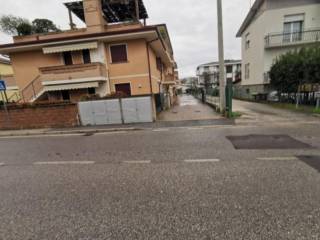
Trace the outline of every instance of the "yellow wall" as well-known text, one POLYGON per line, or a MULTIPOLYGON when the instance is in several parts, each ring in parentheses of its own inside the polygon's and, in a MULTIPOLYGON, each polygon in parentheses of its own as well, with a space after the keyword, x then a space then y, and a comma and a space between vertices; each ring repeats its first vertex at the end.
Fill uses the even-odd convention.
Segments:
MULTIPOLYGON (((143 39, 139 39, 137 40, 132 40, 124 42, 115 42, 106 44, 107 60, 109 72, 109 76, 111 80, 111 91, 115 93, 115 85, 122 83, 130 83, 131 87, 131 91, 132 95, 137 95, 150 94, 150 82, 149 73, 146 41, 143 39), (128 62, 124 63, 111 63, 111 57, 109 47, 113 44, 123 44, 127 44, 127 48, 128 62)), ((160 74, 156 67, 156 57, 152 49, 150 47, 150 51, 151 75, 160 78, 160 74)), ((153 93, 159 93, 159 85, 158 81, 154 78, 152 78, 152 83, 153 93)))
MULTIPOLYGON (((0 75, 11 75, 13 74, 13 70, 11 65, 2 63, 0 63, 0 75)), ((15 94, 18 93, 18 90, 7 90, 6 93, 8 98, 13 98, 10 100, 16 101, 18 100, 15 94)), ((4 95, 1 95, 0 93, 0 101, 4 101, 4 95)))
POLYGON ((40 50, 38 51, 33 51, 17 53, 14 53, 10 55, 15 76, 16 81, 19 88, 21 90, 34 80, 39 74, 39 67, 45 67, 52 66, 63 65, 63 61, 61 55, 61 54, 45 54, 40 50))
POLYGON ((11 65, 7 64, 4 64, 0 62, 0 75, 9 75, 13 74, 13 71, 11 65))

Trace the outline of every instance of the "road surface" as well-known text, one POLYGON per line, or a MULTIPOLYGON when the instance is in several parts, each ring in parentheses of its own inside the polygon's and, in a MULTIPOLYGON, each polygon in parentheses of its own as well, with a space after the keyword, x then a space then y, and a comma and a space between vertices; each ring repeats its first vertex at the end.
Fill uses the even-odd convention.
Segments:
POLYGON ((263 126, 249 125, 149 129, 142 131, 95 134, 88 136, 79 135, 28 137, 0 137, 0 239, 33 239, 73 239, 82 240, 127 239, 260 239, 320 239, 320 124, 306 117, 305 122, 301 121, 289 124, 271 124, 263 126), (228 137, 246 136, 251 134, 273 136, 274 142, 265 140, 266 149, 259 149, 259 142, 255 137, 248 142, 249 147, 258 149, 236 149, 228 137), (289 140, 281 140, 280 135, 289 137, 300 142, 302 146, 292 144, 289 140), (287 146, 282 149, 274 146, 287 146))

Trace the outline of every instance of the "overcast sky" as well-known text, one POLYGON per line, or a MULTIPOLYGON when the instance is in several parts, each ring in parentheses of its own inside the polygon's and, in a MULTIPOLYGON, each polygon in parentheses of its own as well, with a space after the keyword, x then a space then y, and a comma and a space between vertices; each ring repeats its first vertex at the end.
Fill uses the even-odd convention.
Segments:
MULTIPOLYGON (((194 76, 197 65, 218 59, 217 39, 216 0, 144 0, 149 16, 148 24, 166 23, 168 27, 181 77, 194 76)), ((1 6, 0 11, 0 15, 7 14, 11 14, 27 18, 31 21, 36 18, 47 18, 53 21, 60 27, 64 29, 68 27, 68 13, 66 9, 62 4, 65 0, 18 0, 10 1, 0 0, 1 6)), ((240 39, 235 38, 236 33, 248 11, 250 7, 250 0, 223 0, 224 22, 225 52, 225 59, 235 59, 240 58, 241 54, 240 49, 240 39)), ((0 33, 0 43, 10 43, 12 38, 0 33)))

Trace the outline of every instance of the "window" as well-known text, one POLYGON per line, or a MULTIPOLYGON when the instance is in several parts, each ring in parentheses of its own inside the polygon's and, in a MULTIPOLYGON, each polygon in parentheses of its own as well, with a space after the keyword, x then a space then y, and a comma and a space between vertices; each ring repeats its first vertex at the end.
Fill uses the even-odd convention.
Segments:
POLYGON ((127 54, 127 46, 124 44, 120 45, 111 45, 110 48, 111 59, 112 63, 119 63, 126 62, 128 61, 127 54))
POLYGON ((68 52, 63 52, 63 57, 65 66, 66 65, 73 65, 72 54, 70 51, 68 52))
POLYGON ((131 88, 130 83, 125 83, 127 84, 116 84, 115 87, 116 93, 123 94, 127 96, 131 96, 131 88))
POLYGON ((293 15, 285 16, 283 41, 286 42, 292 42, 301 41, 302 39, 302 35, 304 20, 304 15, 302 14, 298 14, 300 15, 293 15))
POLYGON ((63 101, 64 100, 65 101, 69 101, 70 100, 70 96, 69 91, 65 90, 66 91, 61 91, 63 101))
POLYGON ((89 49, 86 49, 82 51, 83 61, 84 64, 88 64, 92 62, 91 61, 90 53, 89 49))
POLYGON ((249 63, 245 65, 245 79, 249 79, 250 77, 250 64, 249 63))
POLYGON ((245 49, 249 49, 250 47, 250 42, 251 44, 249 37, 250 37, 250 33, 247 33, 245 36, 245 49))
POLYGON ((91 95, 95 95, 96 93, 96 89, 94 88, 88 88, 88 94, 91 95))
POLYGON ((233 73, 233 66, 231 65, 227 66, 226 67, 226 73, 233 73))

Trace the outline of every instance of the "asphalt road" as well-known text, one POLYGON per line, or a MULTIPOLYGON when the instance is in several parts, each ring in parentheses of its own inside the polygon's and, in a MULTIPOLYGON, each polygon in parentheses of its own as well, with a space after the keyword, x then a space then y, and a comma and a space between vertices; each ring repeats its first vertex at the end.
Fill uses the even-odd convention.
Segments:
POLYGON ((258 239, 320 239, 320 168, 316 162, 320 162, 320 123, 300 123, 295 124, 262 126, 227 126, 193 127, 99 134, 88 136, 78 135, 56 136, 0 138, 0 201, 0 240, 21 239, 25 240, 62 239, 90 240, 119 239, 258 239), (310 148, 236 150, 226 136, 243 136, 248 134, 287 135, 310 146, 310 148), (313 155, 312 162, 307 161, 313 155))

